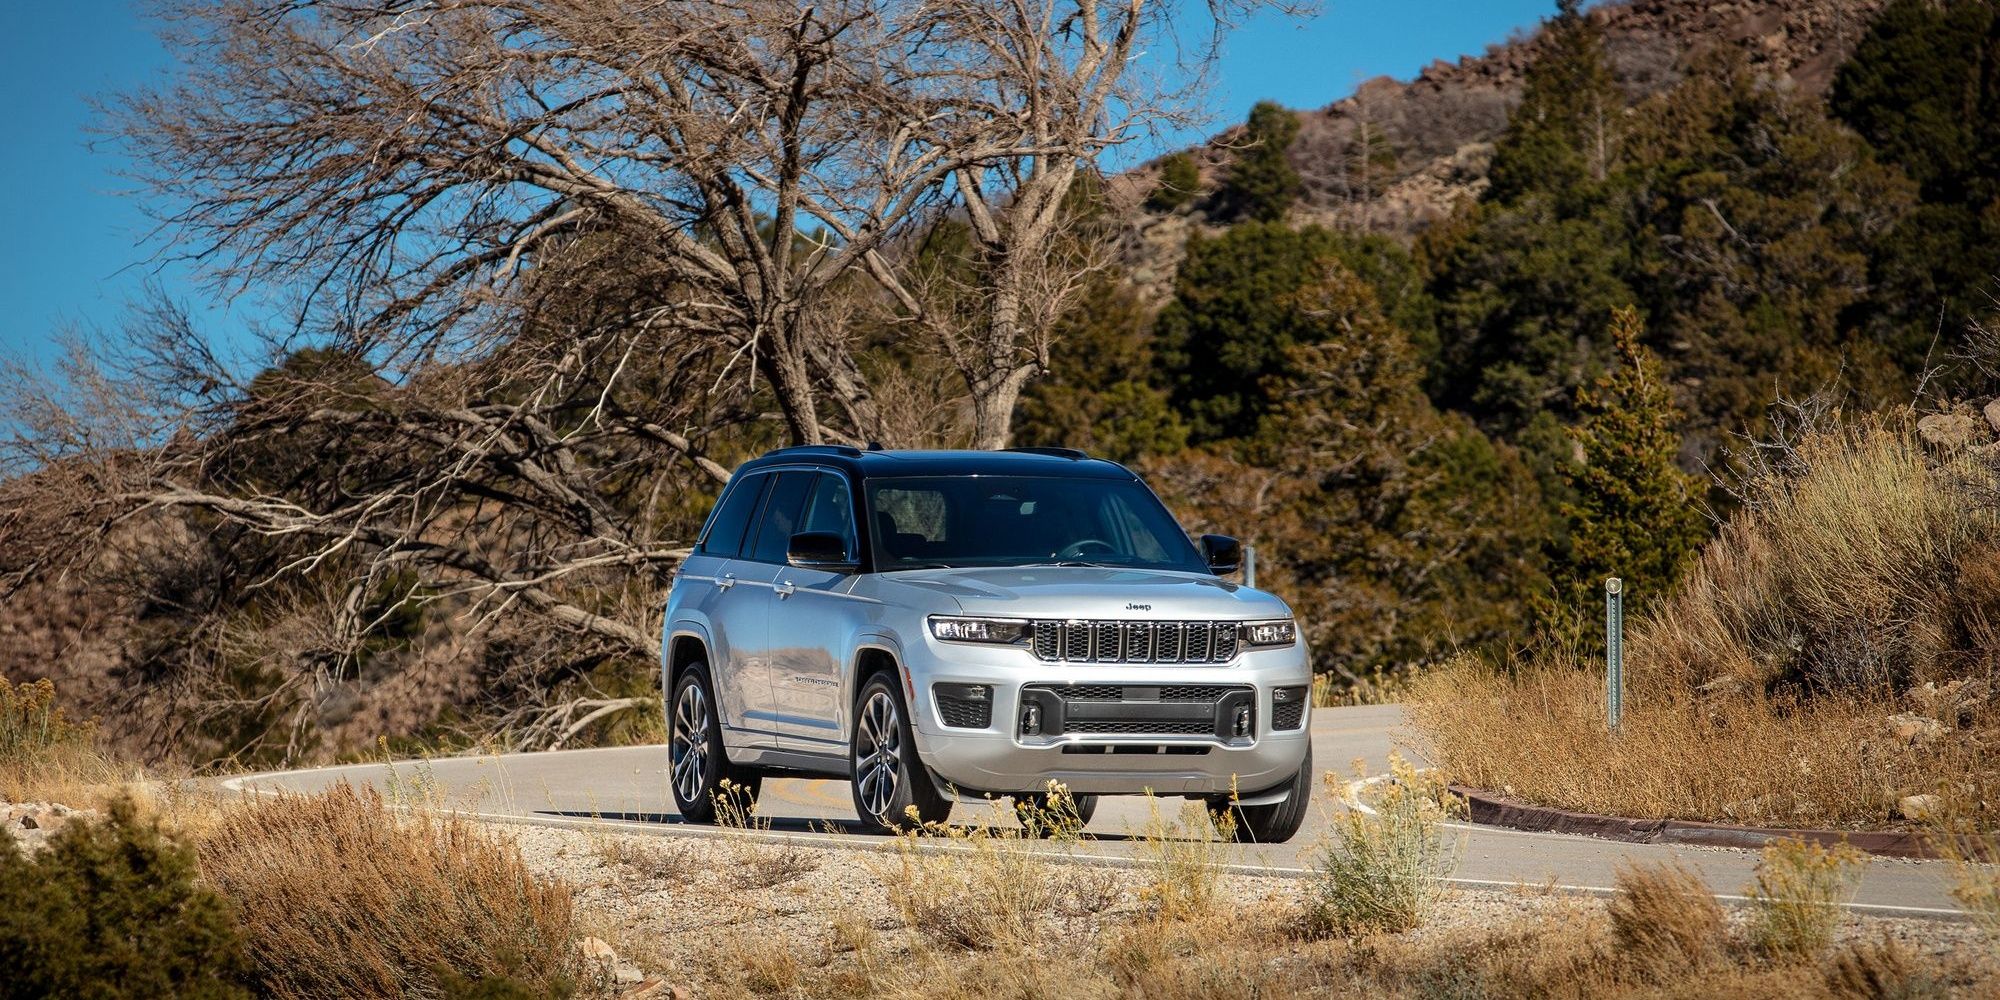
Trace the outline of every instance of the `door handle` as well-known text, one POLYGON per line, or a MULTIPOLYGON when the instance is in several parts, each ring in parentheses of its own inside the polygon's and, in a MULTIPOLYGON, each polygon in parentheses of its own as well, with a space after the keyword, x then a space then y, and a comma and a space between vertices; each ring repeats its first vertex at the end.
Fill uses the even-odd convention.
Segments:
POLYGON ((784 581, 773 586, 773 591, 781 598, 787 597, 795 593, 795 587, 791 581, 784 581))
POLYGON ((716 581, 717 588, 721 590, 726 590, 734 586, 737 582, 734 574, 726 574, 716 581))

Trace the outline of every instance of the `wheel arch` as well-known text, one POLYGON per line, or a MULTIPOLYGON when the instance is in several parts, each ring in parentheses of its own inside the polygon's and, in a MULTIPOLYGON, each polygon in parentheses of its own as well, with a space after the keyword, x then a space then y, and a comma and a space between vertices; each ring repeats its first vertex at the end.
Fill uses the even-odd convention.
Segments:
POLYGON ((848 672, 844 701, 850 712, 858 705, 861 690, 868 680, 877 674, 884 673, 891 675, 892 681, 904 694, 906 708, 914 699, 911 678, 902 660, 901 652, 893 640, 877 635, 866 635, 857 640, 851 668, 848 672))
POLYGON ((692 664, 700 663, 709 666, 712 682, 714 667, 708 637, 705 631, 692 623, 677 623, 669 634, 663 657, 662 702, 669 698, 683 671, 692 664))

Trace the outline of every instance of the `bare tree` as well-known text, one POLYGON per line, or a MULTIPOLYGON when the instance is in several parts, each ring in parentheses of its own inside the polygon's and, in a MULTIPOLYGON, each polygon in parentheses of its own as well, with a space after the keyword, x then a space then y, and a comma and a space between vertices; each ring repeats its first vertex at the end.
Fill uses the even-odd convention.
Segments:
POLYGON ((847 275, 864 272, 915 318, 928 308, 885 251, 900 234, 955 204, 977 237, 985 309, 957 352, 974 403, 977 445, 1004 444, 1015 397, 1045 361, 1051 266, 1071 186, 1099 155, 1159 118, 1182 115, 1186 88, 1244 0, 1215 0, 1191 12, 1144 0, 1015 0, 998 3, 821 3, 564 0, 206 0, 170 15, 189 70, 180 83, 113 103, 112 128, 141 159, 141 179, 171 210, 162 220, 176 252, 201 262, 225 290, 278 285, 308 289, 306 314, 328 315, 386 369, 405 372, 440 358, 477 353, 511 330, 510 306, 522 277, 579 234, 615 227, 633 251, 651 255, 691 292, 659 325, 699 330, 728 344, 768 380, 793 441, 863 440, 879 429, 866 376, 839 338, 820 335, 812 314, 847 275), (1131 68, 1146 44, 1198 53, 1190 73, 1188 59, 1138 75, 1131 68), (1180 47, 1175 35, 1188 21, 1211 26, 1202 45, 1180 47), (819 395, 839 393, 837 426, 824 425, 819 395))

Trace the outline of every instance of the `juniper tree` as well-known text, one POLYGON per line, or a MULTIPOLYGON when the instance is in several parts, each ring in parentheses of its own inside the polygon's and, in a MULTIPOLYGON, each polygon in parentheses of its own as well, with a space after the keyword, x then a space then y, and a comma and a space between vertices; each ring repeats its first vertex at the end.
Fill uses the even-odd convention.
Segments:
POLYGON ((1663 379, 1659 361, 1641 344, 1642 322, 1636 309, 1627 307, 1616 312, 1609 334, 1618 364, 1577 395, 1579 422, 1570 430, 1579 454, 1563 468, 1573 499, 1560 505, 1568 530, 1567 549, 1557 554, 1550 573, 1570 608, 1589 607, 1606 577, 1621 576, 1641 607, 1665 593, 1707 533, 1707 521, 1697 505, 1700 490, 1695 480, 1678 467, 1680 414, 1663 379))
POLYGON ((1301 177, 1289 162, 1288 151, 1300 128, 1297 116, 1276 102, 1261 101, 1252 108, 1246 123, 1243 144, 1228 172, 1226 194, 1231 209, 1239 217, 1268 222, 1282 219, 1296 200, 1302 188, 1301 177))

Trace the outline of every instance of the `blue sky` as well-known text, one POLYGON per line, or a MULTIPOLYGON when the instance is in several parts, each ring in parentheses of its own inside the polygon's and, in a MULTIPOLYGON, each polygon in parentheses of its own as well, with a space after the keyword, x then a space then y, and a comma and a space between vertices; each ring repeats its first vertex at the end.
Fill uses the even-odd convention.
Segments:
MULTIPOLYGON (((0 91, 12 97, 13 119, 0 146, 0 332, 0 352, 46 358, 53 333, 64 324, 113 326, 149 277, 192 306, 212 330, 226 336, 254 313, 253 306, 229 307, 206 299, 192 274, 178 267, 159 269, 146 262, 156 248, 145 241, 151 225, 142 205, 119 174, 127 165, 111 150, 91 148, 89 96, 138 86, 171 73, 175 61, 153 36, 152 25, 129 0, 76 0, 63 4, 0 3, 0 36, 10 39, 8 55, 0 61, 0 91)), ((1382 74, 1408 78, 1434 59, 1476 54, 1553 10, 1553 0, 1329 0, 1320 16, 1303 23, 1276 16, 1257 18, 1228 40, 1207 108, 1215 117, 1210 127, 1184 137, 1187 143, 1242 117, 1256 100, 1270 98, 1296 108, 1320 107, 1350 93, 1360 81, 1382 74)))

